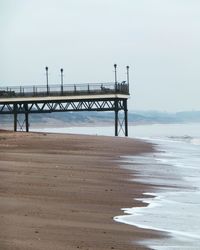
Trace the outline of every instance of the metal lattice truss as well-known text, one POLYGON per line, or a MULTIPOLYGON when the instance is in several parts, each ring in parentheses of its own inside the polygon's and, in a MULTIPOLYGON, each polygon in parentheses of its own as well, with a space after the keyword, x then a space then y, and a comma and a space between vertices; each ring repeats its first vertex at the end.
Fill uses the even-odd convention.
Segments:
MULTIPOLYGON (((107 100, 88 100, 66 101, 60 101, 34 102, 12 103, 8 103, 0 104, 0 114, 13 114, 16 112, 19 114, 26 113, 24 112, 33 113, 48 113, 52 112, 81 111, 111 111, 116 110, 116 108, 115 104, 116 100, 114 99, 112 99, 107 100)), ((124 100, 122 99, 118 99, 117 102, 118 103, 117 108, 119 110, 123 110, 124 108, 124 100)))
POLYGON ((115 111, 115 136, 118 136, 121 132, 127 136, 128 134, 127 108, 127 98, 108 98, 106 99, 89 99, 85 100, 81 99, 73 100, 69 100, 33 101, 26 101, 10 102, 0 103, 0 114, 14 114, 14 131, 17 131, 17 126, 22 132, 25 125, 26 131, 29 132, 29 114, 58 112, 91 111, 115 111), (24 113, 25 118, 22 122, 17 116, 24 113), (119 115, 119 111, 124 111, 124 117, 119 115))

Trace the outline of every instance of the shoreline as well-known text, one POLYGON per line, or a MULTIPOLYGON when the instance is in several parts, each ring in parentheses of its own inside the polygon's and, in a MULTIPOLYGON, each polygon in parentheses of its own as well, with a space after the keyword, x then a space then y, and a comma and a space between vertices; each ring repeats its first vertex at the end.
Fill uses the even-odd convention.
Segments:
POLYGON ((89 249, 93 250, 106 249, 149 249, 135 243, 145 239, 161 237, 159 232, 143 229, 116 222, 112 219, 119 214, 124 215, 120 208, 146 205, 140 201, 133 200, 134 198, 143 197, 143 193, 154 190, 153 186, 134 182, 130 180, 134 172, 121 168, 119 157, 146 153, 154 150, 151 144, 134 139, 98 136, 45 133, 17 133, 0 131, 0 172, 1 176, 0 193, 1 197, 0 212, 1 219, 0 248, 4 250, 19 249, 31 250, 36 249, 42 250, 51 249, 66 250, 79 249, 89 249))

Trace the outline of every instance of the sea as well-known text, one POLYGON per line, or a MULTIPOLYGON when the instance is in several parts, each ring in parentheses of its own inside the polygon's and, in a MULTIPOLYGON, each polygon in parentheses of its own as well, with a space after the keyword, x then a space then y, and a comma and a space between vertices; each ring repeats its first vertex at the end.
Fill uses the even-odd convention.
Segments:
MULTIPOLYGON (((184 249, 185 250, 200 250, 200 124, 197 123, 193 124, 158 124, 129 126, 129 137, 141 139, 154 144, 158 152, 137 156, 130 156, 122 159, 121 167, 133 170, 133 181, 142 183, 151 184, 156 187, 152 193, 145 193, 145 198, 138 197, 136 198, 147 205, 144 207, 138 207, 122 208, 122 214, 114 216, 114 220, 141 228, 154 230, 163 232, 166 237, 155 239, 150 239, 137 243, 145 245, 151 249, 160 250, 184 249)), ((113 127, 69 127, 65 128, 37 129, 37 131, 46 132, 69 133, 79 134, 102 135, 109 136, 115 133, 113 127)))

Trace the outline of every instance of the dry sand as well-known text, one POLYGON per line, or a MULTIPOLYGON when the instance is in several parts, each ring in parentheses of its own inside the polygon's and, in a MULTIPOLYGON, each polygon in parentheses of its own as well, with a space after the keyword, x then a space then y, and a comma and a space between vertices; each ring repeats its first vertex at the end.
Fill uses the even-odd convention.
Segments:
POLYGON ((16 133, 1 131, 0 138, 0 250, 64 250, 83 249, 98 250, 119 249, 123 250, 147 248, 137 245, 136 241, 158 236, 156 232, 139 229, 135 227, 115 222, 112 217, 122 214, 121 208, 142 205, 139 201, 133 201, 134 197, 141 197, 143 192, 149 191, 152 187, 130 181, 130 172, 119 167, 120 156, 136 154, 153 151, 152 146, 140 141, 124 138, 71 135, 36 133, 16 133))

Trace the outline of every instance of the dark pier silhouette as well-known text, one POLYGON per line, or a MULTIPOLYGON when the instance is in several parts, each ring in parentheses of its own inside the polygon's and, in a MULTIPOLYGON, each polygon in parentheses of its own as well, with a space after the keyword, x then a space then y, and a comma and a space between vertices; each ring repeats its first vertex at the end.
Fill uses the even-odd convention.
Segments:
POLYGON ((0 115, 7 114, 13 114, 14 120, 14 131, 18 131, 18 128, 23 131, 24 126, 26 132, 29 132, 29 114, 40 113, 62 112, 83 111, 113 111, 115 114, 115 136, 118 136, 121 132, 126 136, 128 136, 128 112, 127 101, 129 97, 129 66, 126 67, 127 71, 127 77, 126 81, 120 82, 117 81, 117 64, 114 65, 115 73, 115 82, 109 83, 98 83, 76 84, 69 85, 63 83, 63 69, 61 69, 61 84, 49 85, 48 72, 48 67, 45 68, 46 72, 46 85, 24 86, 0 87, 0 115), (19 114, 24 114, 24 119, 22 124, 18 118, 19 114), (122 118, 118 115, 121 110, 123 114, 122 118))

